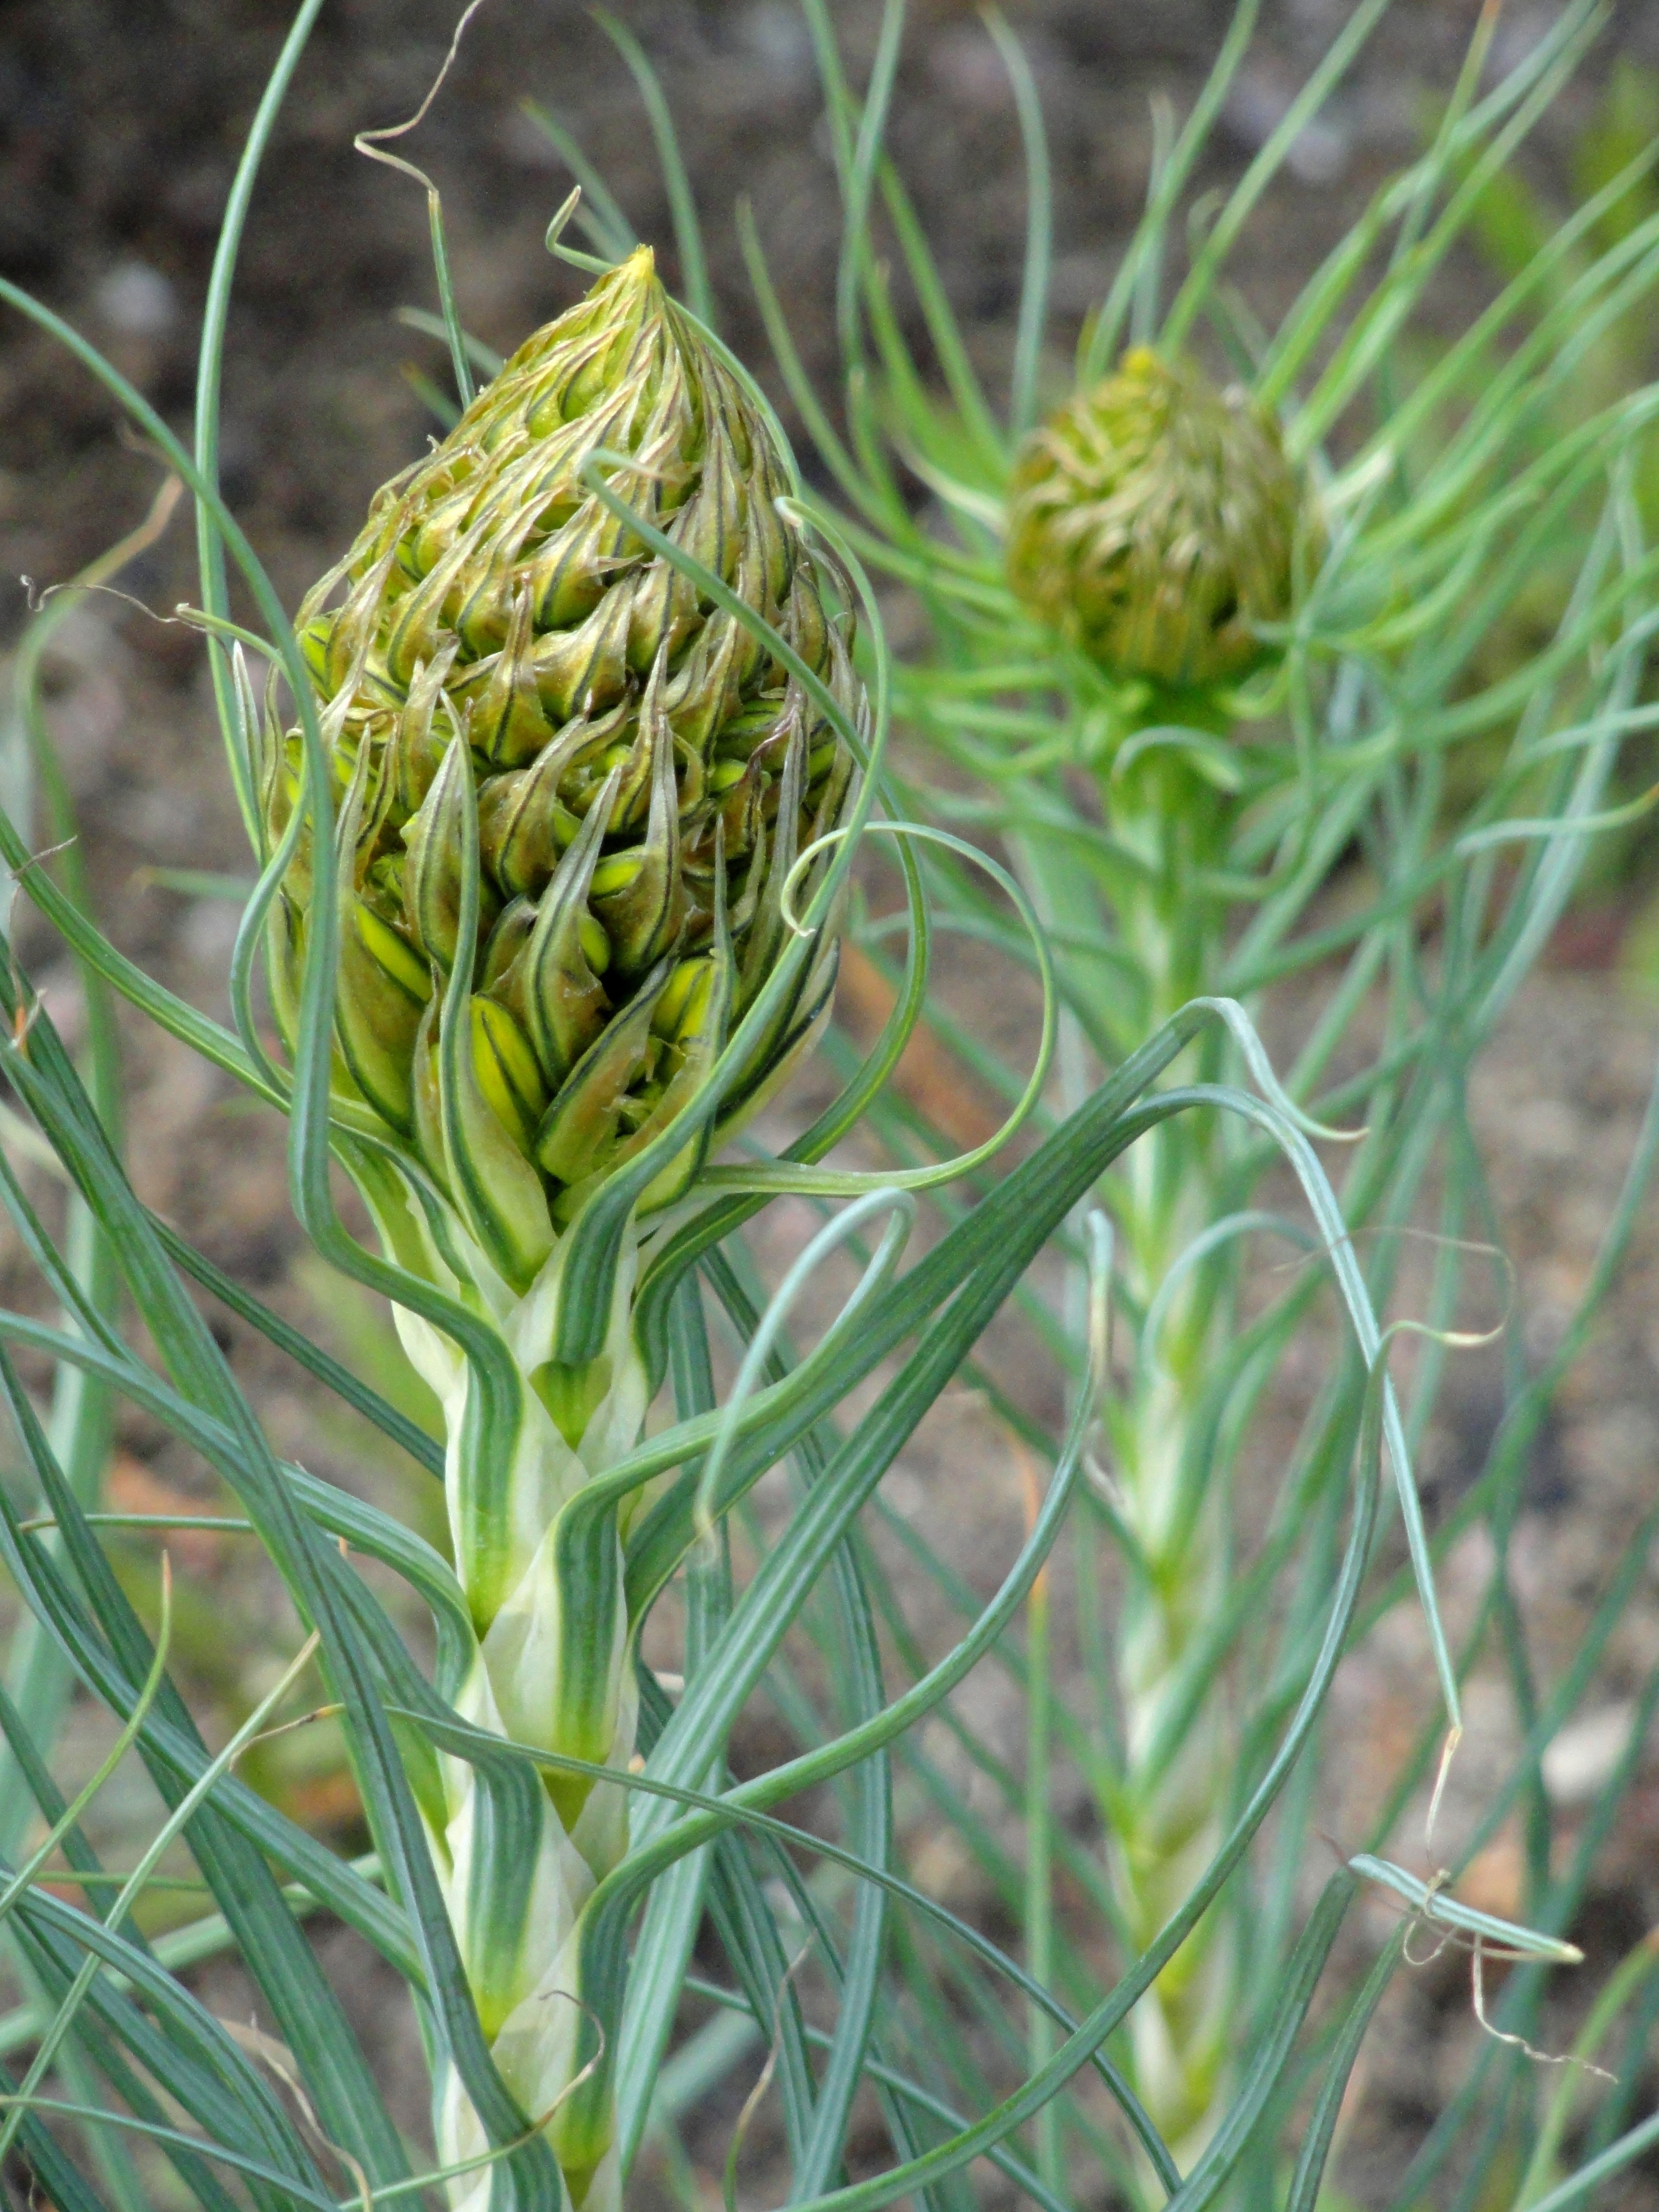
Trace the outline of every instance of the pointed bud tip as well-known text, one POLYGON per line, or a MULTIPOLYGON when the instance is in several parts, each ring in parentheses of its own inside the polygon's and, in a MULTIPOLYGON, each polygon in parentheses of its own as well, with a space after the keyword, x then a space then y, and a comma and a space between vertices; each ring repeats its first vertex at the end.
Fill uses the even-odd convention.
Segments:
POLYGON ((587 295, 589 301, 605 294, 613 303, 627 301, 649 301, 653 307, 668 306, 668 295, 657 270, 654 249, 649 244, 638 245, 613 267, 607 276, 598 279, 587 295))

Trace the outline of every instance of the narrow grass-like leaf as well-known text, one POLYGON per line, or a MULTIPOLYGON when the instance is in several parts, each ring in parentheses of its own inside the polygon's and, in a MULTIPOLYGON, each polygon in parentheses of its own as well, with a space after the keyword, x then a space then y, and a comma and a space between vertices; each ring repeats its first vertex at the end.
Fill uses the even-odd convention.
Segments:
POLYGON ((635 35, 607 9, 595 6, 592 15, 621 54, 635 80, 646 110, 669 203, 680 264, 682 287, 689 307, 700 321, 713 329, 716 317, 696 204, 667 101, 656 73, 635 35))

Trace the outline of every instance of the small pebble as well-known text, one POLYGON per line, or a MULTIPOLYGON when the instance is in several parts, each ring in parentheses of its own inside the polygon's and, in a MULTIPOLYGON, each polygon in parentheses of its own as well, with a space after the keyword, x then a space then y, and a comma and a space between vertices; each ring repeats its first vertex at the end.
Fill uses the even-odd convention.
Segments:
POLYGON ((131 259, 117 264, 99 280, 92 295, 98 316, 112 330, 125 337, 154 338, 165 335, 178 320, 179 308, 174 288, 166 276, 142 260, 131 259))

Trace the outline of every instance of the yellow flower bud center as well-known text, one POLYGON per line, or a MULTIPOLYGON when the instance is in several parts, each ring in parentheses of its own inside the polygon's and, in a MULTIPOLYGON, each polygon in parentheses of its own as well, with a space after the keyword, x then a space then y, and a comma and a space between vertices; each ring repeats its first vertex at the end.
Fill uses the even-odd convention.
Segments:
POLYGON ((475 1068, 481 1090, 494 1111, 527 1152, 547 1102, 547 1092, 534 1052, 512 1015, 494 1000, 476 997, 471 1001, 471 1021, 475 1068))
POLYGON ((645 854, 638 848, 612 856, 600 862, 593 872, 590 895, 598 899, 612 896, 631 885, 638 876, 644 863, 645 854))
POLYGON ((431 985, 429 969, 404 937, 360 901, 355 909, 356 926, 363 945, 381 970, 415 1000, 423 1003, 430 997, 431 985))

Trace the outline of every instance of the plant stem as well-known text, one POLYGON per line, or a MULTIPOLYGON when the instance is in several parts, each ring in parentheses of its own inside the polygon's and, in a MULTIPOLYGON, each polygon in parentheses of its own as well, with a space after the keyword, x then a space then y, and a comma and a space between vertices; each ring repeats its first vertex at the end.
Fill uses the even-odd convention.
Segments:
MULTIPOLYGON (((624 1770, 635 1749, 637 1699, 622 1617, 620 1528, 613 1518, 573 1575, 554 1547, 554 1526, 563 1504, 632 1447, 644 1422, 646 1384, 631 1343, 626 1299, 618 1301, 610 1350, 594 1367, 602 1382, 582 1419, 558 1419, 535 1380, 544 1362, 547 1283, 496 1318, 520 1373, 516 1426, 507 1437, 468 1418, 471 1379, 459 1354, 430 1327, 398 1310, 404 1347, 443 1405, 448 1438, 447 1485, 455 1559, 475 1630, 471 1648, 436 1686, 466 1722, 538 1748, 624 1770)), ((575 1922, 594 1887, 625 1855, 629 1834, 627 1792, 574 1777, 535 1778, 520 1765, 497 1775, 411 1741, 405 1753, 471 1992, 502 2077, 528 2118, 545 2117, 573 2203, 586 2212, 613 2212, 621 2197, 619 2153, 612 2126, 568 2141, 556 2116, 576 2070, 575 1922)), ((488 2142, 457 2078, 438 2069, 435 2131, 445 2164, 481 2158, 488 2142)), ((483 2212, 491 2200, 492 2166, 480 2164, 450 2184, 455 2212, 483 2212)))
MULTIPOLYGON (((1046 1568, 1035 1581, 1026 1607, 1030 1694, 1027 1711, 1025 1923, 1027 1968, 1034 1981, 1048 1990, 1054 1977, 1051 1779, 1051 1670, 1048 1583, 1046 1568)), ((1036 2123, 1036 2165, 1044 2184, 1056 2195, 1063 2194, 1064 2177, 1058 2103, 1045 2106, 1036 2123)), ((1028 2029, 1029 2064, 1034 2072, 1048 2061, 1055 2045, 1054 2027, 1045 2012, 1033 2006, 1028 2029)), ((1040 1505, 1035 1469, 1026 1458, 1028 1518, 1034 1522, 1040 1505)))
MULTIPOLYGON (((1190 1114, 1161 1124, 1127 1155, 1109 1189, 1119 1230, 1121 1285, 1141 1328, 1133 1379, 1108 1418, 1122 1516, 1140 1555, 1126 1583, 1114 1655, 1122 1714, 1122 1749, 1110 1814, 1112 1874, 1129 1943, 1138 1952, 1150 1945, 1184 1899, 1222 1838, 1229 1785, 1225 1699, 1212 1691, 1167 1758, 1158 1746, 1188 1660, 1224 1591, 1228 1531, 1226 1501, 1194 1429, 1205 1385, 1231 1321, 1225 1261, 1182 1257, 1218 1216, 1220 1162, 1213 1117, 1190 1114)), ((1106 784, 1106 802, 1115 836, 1146 863, 1146 876, 1118 900, 1121 939, 1146 981, 1143 1029, 1150 1031, 1208 986, 1219 946, 1220 908, 1197 884, 1221 836, 1221 797, 1180 758, 1150 755, 1106 784)), ((1139 2093, 1182 2164, 1209 2135, 1222 2092, 1231 1971, 1215 1913, 1201 1923, 1134 2010, 1129 2026, 1139 2093)))

